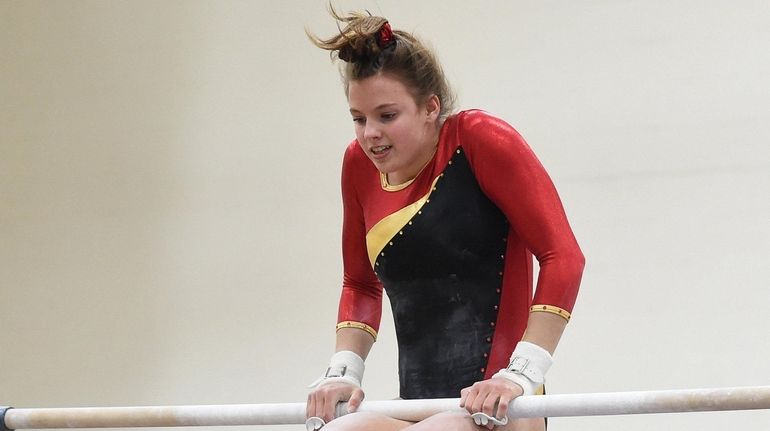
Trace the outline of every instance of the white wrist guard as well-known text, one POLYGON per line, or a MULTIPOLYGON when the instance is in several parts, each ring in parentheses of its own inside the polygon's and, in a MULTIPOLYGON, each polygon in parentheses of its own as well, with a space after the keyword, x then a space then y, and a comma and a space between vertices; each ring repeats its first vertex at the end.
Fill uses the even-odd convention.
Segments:
POLYGON ((312 383, 308 388, 314 388, 328 384, 340 382, 352 384, 360 388, 365 367, 363 359, 355 353, 351 351, 339 351, 332 356, 329 366, 323 376, 312 383))
POLYGON ((525 395, 534 395, 539 387, 545 382, 544 376, 553 363, 553 360, 549 352, 535 344, 523 341, 520 341, 513 352, 508 367, 497 372, 493 377, 499 377, 507 379, 521 386, 525 395))

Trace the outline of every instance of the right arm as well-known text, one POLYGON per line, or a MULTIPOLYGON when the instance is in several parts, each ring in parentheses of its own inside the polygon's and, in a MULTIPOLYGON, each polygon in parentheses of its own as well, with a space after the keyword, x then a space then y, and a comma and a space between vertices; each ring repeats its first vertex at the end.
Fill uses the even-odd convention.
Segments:
MULTIPOLYGON (((366 247, 366 231, 363 213, 357 194, 355 186, 358 182, 356 166, 361 166, 361 162, 370 163, 360 152, 356 142, 347 148, 343 162, 342 175, 343 220, 342 239, 343 263, 344 268, 343 287, 339 304, 335 352, 351 352, 358 356, 362 361, 366 359, 376 338, 381 316, 382 298, 382 287, 370 264, 366 247)), ((348 401, 348 411, 351 412, 357 409, 364 397, 364 393, 361 388, 351 383, 327 381, 318 385, 308 396, 307 417, 319 417, 328 422, 333 419, 336 405, 341 401, 348 401)), ((360 367, 363 374, 363 363, 358 364, 358 358, 353 357, 356 367, 360 367)), ((347 354, 348 360, 354 355, 347 354)))

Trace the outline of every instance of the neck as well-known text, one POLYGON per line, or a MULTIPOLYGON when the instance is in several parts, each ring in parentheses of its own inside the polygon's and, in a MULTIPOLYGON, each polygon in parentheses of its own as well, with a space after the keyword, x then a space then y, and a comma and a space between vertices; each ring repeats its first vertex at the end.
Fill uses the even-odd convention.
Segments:
POLYGON ((423 147, 424 149, 409 167, 399 172, 394 172, 386 174, 386 178, 389 184, 396 185, 401 184, 414 179, 431 160, 436 152, 440 134, 440 126, 439 125, 426 131, 426 143, 423 147))

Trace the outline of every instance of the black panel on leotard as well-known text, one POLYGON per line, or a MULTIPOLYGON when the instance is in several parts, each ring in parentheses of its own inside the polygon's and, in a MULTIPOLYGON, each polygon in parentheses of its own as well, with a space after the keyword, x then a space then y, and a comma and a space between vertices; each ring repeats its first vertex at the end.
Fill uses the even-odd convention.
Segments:
POLYGON ((458 150, 431 193, 429 200, 403 229, 402 233, 397 233, 376 261, 376 271, 386 290, 392 306, 399 346, 400 396, 405 399, 459 397, 461 389, 483 379, 494 330, 500 298, 501 277, 508 225, 505 216, 482 192, 463 152, 458 150))

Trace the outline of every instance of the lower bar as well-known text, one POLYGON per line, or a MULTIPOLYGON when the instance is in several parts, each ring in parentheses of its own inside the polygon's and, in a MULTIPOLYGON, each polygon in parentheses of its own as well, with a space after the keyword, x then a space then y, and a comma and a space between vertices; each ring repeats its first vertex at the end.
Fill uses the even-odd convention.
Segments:
MULTIPOLYGON (((50 408, 10 409, 5 412, 5 425, 7 429, 91 428, 143 427, 204 426, 261 425, 305 424, 305 403, 285 403, 281 404, 259 404, 135 407, 50 408)), ((523 396, 511 402, 509 413, 510 418, 587 416, 738 410, 770 409, 770 386, 679 390, 523 396)), ((459 398, 448 399, 365 401, 359 411, 378 412, 401 420, 418 421, 440 412, 459 409, 459 398)), ((339 404, 338 415, 346 413, 346 405, 339 404)))

